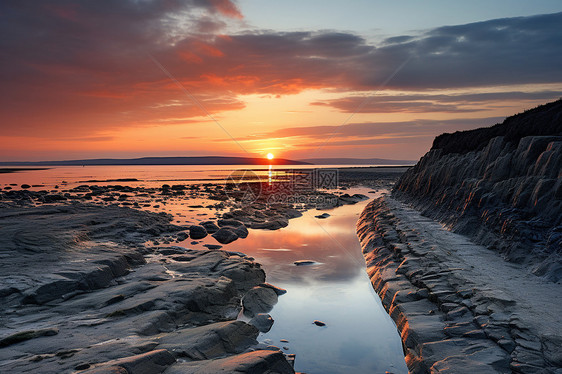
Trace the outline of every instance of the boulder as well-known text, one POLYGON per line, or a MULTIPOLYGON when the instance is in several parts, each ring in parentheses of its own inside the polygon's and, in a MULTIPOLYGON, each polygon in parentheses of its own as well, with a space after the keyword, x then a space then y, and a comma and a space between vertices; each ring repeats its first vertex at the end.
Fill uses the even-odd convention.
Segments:
POLYGON ((201 224, 200 225, 204 227, 206 229, 207 233, 212 234, 219 230, 219 228, 214 221, 204 221, 199 223, 201 224))
POLYGON ((225 227, 221 228, 216 232, 212 234, 213 238, 215 238, 219 243, 223 244, 227 244, 232 242, 238 239, 239 236, 231 229, 229 228, 225 227))
POLYGON ((224 356, 228 354, 241 353, 249 347, 257 343, 256 338, 259 332, 257 328, 242 321, 229 321, 227 322, 220 322, 198 327, 178 330, 165 335, 159 339, 159 348, 165 348, 178 357, 186 357, 193 360, 206 360, 224 356))
POLYGON ((124 358, 104 363, 101 367, 98 367, 88 370, 82 372, 86 374, 110 374, 114 373, 141 374, 161 374, 165 369, 176 361, 173 355, 165 349, 160 349, 138 355, 124 358))
POLYGON ((275 304, 277 303, 278 299, 277 293, 272 289, 268 287, 264 287, 256 286, 250 290, 244 295, 242 299, 242 303, 244 314, 252 317, 260 313, 266 313, 270 312, 275 304))
POLYGON ((273 318, 268 314, 264 313, 259 313, 253 317, 249 322, 249 324, 255 326, 260 332, 265 333, 269 332, 274 322, 273 318))
POLYGON ((208 234, 206 229, 202 226, 197 225, 193 225, 189 227, 189 234, 191 238, 196 240, 199 239, 205 238, 208 234))

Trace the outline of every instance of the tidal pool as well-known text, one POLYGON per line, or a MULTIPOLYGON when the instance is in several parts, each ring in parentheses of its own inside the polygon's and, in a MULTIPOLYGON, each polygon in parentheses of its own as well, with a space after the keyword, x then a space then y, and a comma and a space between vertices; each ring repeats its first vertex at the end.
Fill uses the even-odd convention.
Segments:
MULTIPOLYGON (((226 250, 239 251, 253 257, 264 266, 267 276, 267 281, 288 291, 283 295, 270 313, 275 322, 271 330, 265 334, 260 334, 259 341, 284 348, 285 353, 296 353, 295 370, 310 373, 407 373, 401 342, 395 325, 384 309, 378 296, 371 287, 361 250, 355 231, 356 222, 367 201, 352 205, 343 206, 328 211, 310 210, 301 217, 291 220, 288 227, 275 231, 251 230, 248 237, 225 246, 226 250), (312 260, 319 264, 306 266, 296 266, 293 261, 312 260), (313 324, 314 319, 325 322, 327 326, 321 327, 313 324), (327 211, 331 217, 320 219, 315 216, 327 211)), ((372 197, 378 196, 363 188, 356 188, 345 191, 350 194, 362 193, 372 197)))

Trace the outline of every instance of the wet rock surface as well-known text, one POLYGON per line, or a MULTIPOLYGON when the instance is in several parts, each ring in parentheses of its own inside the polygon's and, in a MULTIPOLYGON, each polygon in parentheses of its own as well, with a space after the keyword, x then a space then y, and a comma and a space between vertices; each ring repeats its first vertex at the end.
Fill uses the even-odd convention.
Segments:
MULTIPOLYGON (((245 356, 244 352, 255 345, 259 329, 242 321, 236 321, 244 294, 265 283, 265 274, 259 265, 239 254, 222 251, 150 246, 146 242, 165 235, 173 235, 187 228, 171 224, 171 215, 145 212, 124 207, 86 205, 75 203, 67 205, 22 207, 10 203, 4 205, 0 213, 0 268, 2 276, 0 286, 0 371, 18 373, 161 373, 189 363, 207 372, 267 372, 274 370, 285 373, 293 372, 284 355, 269 351, 245 356)), ((264 288, 278 297, 274 286, 264 288)))
POLYGON ((559 318, 562 313, 562 285, 546 281, 527 272, 526 266, 505 262, 498 253, 471 242, 465 237, 446 230, 438 223, 390 197, 372 201, 361 214, 357 229, 371 282, 401 334, 409 370, 414 373, 555 373, 562 371, 562 363, 555 348, 562 340, 562 323, 559 318))

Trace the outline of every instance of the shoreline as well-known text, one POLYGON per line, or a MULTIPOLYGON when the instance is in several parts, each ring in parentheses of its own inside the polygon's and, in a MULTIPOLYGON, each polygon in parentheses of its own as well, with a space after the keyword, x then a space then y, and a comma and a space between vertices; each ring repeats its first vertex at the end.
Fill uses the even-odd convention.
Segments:
POLYGON ((0 173, 11 173, 23 171, 34 170, 48 170, 52 168, 42 167, 37 167, 21 168, 14 167, 16 168, 9 168, 3 167, 1 168, 0 169, 0 173))
POLYGON ((422 216, 418 212, 387 196, 369 203, 361 215, 357 225, 357 229, 372 285, 381 298, 385 308, 396 324, 404 345, 407 365, 412 373, 489 373, 503 373, 558 372, 562 366, 562 358, 558 352, 562 339, 561 332, 562 297, 559 285, 547 282, 527 272, 525 268, 505 262, 499 255, 473 243, 464 237, 445 230, 440 224, 422 216))

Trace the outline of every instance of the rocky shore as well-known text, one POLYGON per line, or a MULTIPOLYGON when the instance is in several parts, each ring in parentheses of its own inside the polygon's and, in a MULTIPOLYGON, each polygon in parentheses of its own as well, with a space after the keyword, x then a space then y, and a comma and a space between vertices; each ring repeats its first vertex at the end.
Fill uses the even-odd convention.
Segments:
POLYGON ((398 180, 390 196, 371 202, 361 215, 357 228, 372 284, 401 333, 408 367, 414 373, 562 373, 562 321, 562 194, 562 100, 508 118, 501 124, 488 128, 438 136, 431 150, 398 180))
POLYGON ((218 372, 220 367, 228 372, 252 372, 258 368, 266 368, 281 373, 293 373, 292 366, 278 348, 259 346, 256 340, 262 325, 255 317, 248 323, 236 319, 241 312, 250 317, 267 313, 283 291, 265 283, 265 275, 260 265, 240 254, 211 250, 194 250, 178 247, 153 247, 142 244, 147 240, 168 233, 176 233, 183 228, 170 223, 170 216, 139 211, 127 208, 74 204, 69 206, 45 205, 31 208, 3 207, 0 216, 0 248, 2 281, 0 287, 0 372, 56 373, 73 372, 96 373, 122 373, 199 372, 218 372))

